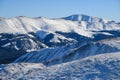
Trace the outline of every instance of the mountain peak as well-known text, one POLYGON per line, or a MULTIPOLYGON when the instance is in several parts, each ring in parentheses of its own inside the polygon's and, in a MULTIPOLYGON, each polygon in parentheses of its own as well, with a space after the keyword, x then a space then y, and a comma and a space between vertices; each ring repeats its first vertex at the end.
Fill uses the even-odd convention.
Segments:
POLYGON ((76 15, 67 16, 69 17, 64 17, 63 19, 75 21, 90 21, 92 17, 87 15, 81 14, 74 14, 76 15))
POLYGON ((68 17, 63 17, 62 19, 74 21, 79 21, 92 22, 101 22, 106 23, 112 20, 109 20, 101 18, 90 16, 83 14, 74 14, 76 15, 66 16, 68 17))

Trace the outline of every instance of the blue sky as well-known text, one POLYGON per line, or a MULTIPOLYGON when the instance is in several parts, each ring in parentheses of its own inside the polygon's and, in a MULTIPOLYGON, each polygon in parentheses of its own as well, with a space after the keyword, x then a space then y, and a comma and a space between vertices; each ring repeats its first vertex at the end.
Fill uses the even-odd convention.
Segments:
POLYGON ((50 18, 55 18, 67 16, 74 14, 84 14, 88 15, 93 16, 104 18, 106 18, 112 20, 119 21, 120 23, 120 0, 0 0, 0 17, 9 17, 22 16, 35 17, 42 16, 50 18))

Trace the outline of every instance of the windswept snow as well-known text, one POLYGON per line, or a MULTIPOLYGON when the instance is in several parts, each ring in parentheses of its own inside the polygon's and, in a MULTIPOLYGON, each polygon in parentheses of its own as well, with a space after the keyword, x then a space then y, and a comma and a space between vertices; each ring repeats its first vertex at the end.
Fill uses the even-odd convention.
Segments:
POLYGON ((78 59, 83 58, 94 55, 109 53, 114 52, 120 51, 120 38, 115 38, 113 39, 107 39, 95 42, 86 43, 86 42, 77 43, 61 47, 54 48, 50 48, 44 49, 38 51, 34 51, 26 54, 17 59, 15 62, 29 62, 38 63, 42 63, 46 65, 51 65, 58 64, 71 61, 78 59))
POLYGON ((120 24, 114 21, 104 19, 90 16, 81 14, 83 15, 73 15, 66 17, 62 18, 50 19, 42 17, 34 18, 27 17, 23 16, 20 16, 12 18, 0 18, 0 73, 0 80, 55 80, 119 80, 120 78, 120 24))
POLYGON ((1 68, 0 73, 1 76, 0 77, 2 80, 13 79, 13 80, 20 79, 44 80, 44 79, 51 80, 81 80, 97 80, 95 79, 102 80, 119 80, 120 78, 120 52, 116 52, 118 53, 102 54, 98 55, 76 60, 74 61, 65 63, 52 66, 46 67, 45 67, 39 63, 34 63, 36 64, 30 63, 14 63, 6 65, 1 65, 0 68, 1 68))
MULTIPOLYGON (((92 35, 91 30, 115 30, 120 29, 120 25, 116 23, 111 21, 107 21, 104 19, 93 17, 85 15, 71 15, 73 16, 66 17, 62 19, 55 19, 41 18, 37 18, 21 17, 9 18, 1 19, 0 24, 0 33, 22 33, 24 34, 29 32, 33 32, 37 33, 35 32, 43 30, 50 32, 48 31, 54 32, 58 31, 63 32, 67 32, 65 33, 71 32, 75 32, 84 36, 91 37, 92 35)), ((44 32, 40 32, 38 33, 43 34, 43 38, 45 36, 45 32, 43 33, 44 32)))
POLYGON ((6 47, 12 45, 9 43, 4 44, 6 45, 2 45, 2 47, 6 47))
POLYGON ((116 22, 105 19, 94 17, 86 15, 82 15, 84 14, 80 15, 73 15, 66 17, 65 17, 62 19, 73 21, 75 23, 76 23, 84 29, 87 30, 93 30, 91 31, 95 30, 93 31, 106 30, 115 30, 120 29, 119 23, 118 25, 116 22))

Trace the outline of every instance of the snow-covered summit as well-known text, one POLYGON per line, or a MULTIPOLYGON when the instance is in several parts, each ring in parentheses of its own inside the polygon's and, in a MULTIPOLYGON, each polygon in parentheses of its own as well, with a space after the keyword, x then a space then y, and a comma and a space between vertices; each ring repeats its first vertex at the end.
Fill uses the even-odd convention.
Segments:
POLYGON ((89 15, 85 15, 81 14, 83 15, 72 15, 67 17, 55 19, 50 19, 43 17, 37 18, 33 18, 22 16, 20 16, 12 18, 1 18, 0 21, 0 33, 21 33, 36 32, 40 30, 45 30, 53 32, 59 31, 64 32, 71 32, 73 31, 77 33, 81 33, 81 35, 83 31, 90 30, 113 30, 120 29, 120 25, 114 22, 108 21, 104 19, 95 17, 87 16, 89 15), (76 22, 77 21, 79 22, 76 22))
POLYGON ((0 73, 0 80, 10 80, 8 79, 17 80, 27 80, 25 79, 36 80, 80 80, 78 79, 85 80, 111 80, 109 79, 115 80, 113 79, 119 80, 120 78, 120 44, 120 23, 116 23, 115 21, 110 21, 100 18, 90 16, 86 15, 74 15, 66 17, 55 19, 49 19, 44 17, 32 18, 24 16, 20 16, 12 18, 0 18, 0 73), (11 64, 6 64, 9 63, 11 64))
POLYGON ((67 17, 62 18, 64 19, 74 21, 88 21, 92 18, 90 16, 81 14, 82 15, 77 14, 76 15, 72 15, 67 17))
POLYGON ((71 21, 68 21, 60 19, 55 20, 44 18, 34 19, 36 18, 22 17, 16 17, 14 18, 2 19, 0 22, 0 33, 22 33, 24 34, 30 32, 36 32, 42 30, 47 30, 49 32, 54 32, 58 31, 63 32, 69 32, 73 31, 77 33, 80 33, 81 31, 79 27, 77 26, 79 25, 77 25, 71 21))
POLYGON ((95 17, 82 14, 75 14, 77 15, 73 15, 66 17, 62 18, 64 19, 74 21, 84 21, 89 22, 96 21, 108 23, 106 22, 111 21, 109 20, 95 17))
POLYGON ((80 26, 82 26, 82 29, 87 30, 94 30, 92 31, 96 30, 94 31, 98 30, 96 31, 103 30, 113 30, 120 29, 120 25, 114 21, 101 18, 90 16, 82 14, 75 14, 77 15, 72 15, 67 17, 61 18, 63 19, 72 21, 76 23, 80 26))
MULTIPOLYGON (((84 40, 89 41, 90 39, 99 40, 107 38, 119 37, 120 31, 120 24, 117 23, 113 21, 106 21, 103 19, 95 17, 93 17, 85 15, 74 15, 64 18, 51 19, 43 17, 33 18, 28 17, 24 16, 19 16, 11 18, 0 18, 0 51, 2 56, 0 56, 0 59, 4 60, 4 57, 9 58, 5 56, 8 55, 10 60, 7 61, 13 60, 11 58, 13 55, 15 60, 17 58, 13 54, 17 54, 18 52, 22 54, 23 54, 26 52, 36 50, 43 48, 50 47, 63 46, 72 43, 77 42, 81 42, 84 40), (8 53, 11 48, 12 50, 12 52, 8 53), (105 32, 100 32, 104 30, 105 32), (25 44, 23 46, 23 43, 27 43, 25 44), (111 31, 112 29, 113 31, 113 32, 111 31), (110 30, 111 32, 108 31, 110 30)), ((5 61, 0 61, 3 62, 5 61)))

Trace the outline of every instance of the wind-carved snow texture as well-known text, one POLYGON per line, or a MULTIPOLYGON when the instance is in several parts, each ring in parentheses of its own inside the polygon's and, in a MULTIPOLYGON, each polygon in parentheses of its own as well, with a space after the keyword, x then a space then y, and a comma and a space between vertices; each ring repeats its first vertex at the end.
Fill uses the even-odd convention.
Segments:
POLYGON ((67 17, 55 19, 50 19, 42 17, 33 18, 22 16, 11 18, 0 18, 0 73, 0 79, 5 80, 23 80, 27 79, 36 80, 119 80, 120 78, 120 67, 119 69, 120 63, 120 23, 113 21, 95 17, 90 16, 81 14, 83 15, 72 15, 67 17))
POLYGON ((90 56, 101 54, 109 53, 114 52, 120 51, 120 38, 117 38, 113 39, 107 39, 95 42, 85 43, 87 42, 77 43, 61 47, 51 48, 43 49, 38 51, 34 51, 26 54, 22 56, 15 61, 16 63, 18 62, 22 62, 37 63, 42 63, 46 65, 47 66, 58 64, 71 61, 83 58, 90 56))
POLYGON ((24 80, 24 79, 41 80, 98 80, 119 80, 120 78, 120 52, 115 52, 117 53, 103 54, 98 55, 94 56, 91 56, 86 58, 80 59, 70 62, 60 64, 47 67, 40 63, 13 63, 5 65, 1 65, 0 68, 1 68, 0 73, 0 78, 3 80, 14 79, 12 80, 20 79, 24 80))
POLYGON ((89 16, 85 15, 72 15, 67 17, 56 19, 50 19, 42 17, 34 18, 33 18, 22 16, 11 18, 0 18, 0 53, 1 51, 0 58, 0 64, 3 63, 8 63, 13 61, 22 55, 23 55, 28 52, 41 49, 43 48, 52 47, 64 46, 73 43, 85 41, 88 42, 92 40, 95 41, 104 39, 109 38, 119 37, 120 35, 120 24, 114 21, 107 20, 99 18, 89 16), (7 55, 9 56, 6 56, 7 55))

